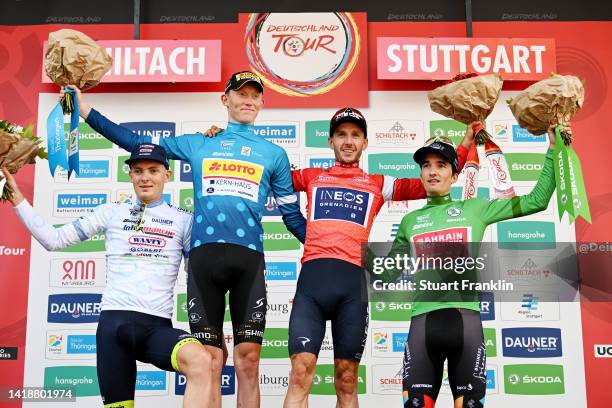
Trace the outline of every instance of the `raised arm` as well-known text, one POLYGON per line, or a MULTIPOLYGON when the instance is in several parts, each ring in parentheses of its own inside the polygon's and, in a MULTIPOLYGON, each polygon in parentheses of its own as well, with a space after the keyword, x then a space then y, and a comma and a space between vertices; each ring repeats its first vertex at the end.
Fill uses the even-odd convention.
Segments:
POLYGON ((548 130, 550 145, 545 157, 544 166, 540 174, 536 184, 530 193, 522 196, 517 196, 507 199, 497 199, 487 202, 482 212, 482 218, 485 223, 489 224, 508 219, 521 217, 545 210, 548 206, 551 197, 555 189, 555 179, 553 165, 553 150, 555 146, 554 131, 548 130))
MULTIPOLYGON (((80 90, 73 86, 69 87, 75 91, 77 96, 79 105, 79 114, 92 128, 109 140, 129 152, 139 145, 145 143, 153 143, 162 146, 166 151, 170 159, 187 160, 194 148, 204 144, 205 140, 200 136, 192 135, 188 135, 176 137, 158 138, 153 138, 149 136, 138 135, 126 127, 117 124, 107 118, 88 104, 80 90)), ((60 97, 64 93, 63 89, 60 97)))

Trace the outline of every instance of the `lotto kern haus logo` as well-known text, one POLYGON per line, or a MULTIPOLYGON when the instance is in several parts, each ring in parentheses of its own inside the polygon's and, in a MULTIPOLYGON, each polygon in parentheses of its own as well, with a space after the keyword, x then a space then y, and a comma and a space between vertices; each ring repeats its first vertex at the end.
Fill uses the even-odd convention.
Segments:
POLYGON ((288 96, 305 97, 324 94, 332 90, 349 78, 359 59, 361 44, 360 34, 352 15, 347 13, 254 13, 249 15, 245 33, 246 43, 246 53, 252 70, 261 77, 267 88, 288 96))

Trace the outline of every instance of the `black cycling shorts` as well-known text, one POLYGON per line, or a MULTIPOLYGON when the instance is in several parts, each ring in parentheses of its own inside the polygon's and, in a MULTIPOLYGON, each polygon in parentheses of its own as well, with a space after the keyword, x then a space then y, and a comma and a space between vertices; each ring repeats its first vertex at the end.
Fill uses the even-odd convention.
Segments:
POLYGON ((405 408, 433 408, 442 383, 444 361, 448 358, 448 377, 453 396, 456 402, 461 397, 463 407, 476 408, 484 406, 486 387, 486 359, 482 325, 479 311, 450 308, 437 310, 416 316, 412 318, 408 339, 405 349, 403 367, 403 395, 405 408))
POLYGON ((318 356, 325 333, 327 319, 331 320, 334 351, 334 358, 360 361, 367 337, 368 321, 369 321, 367 288, 363 269, 342 259, 323 258, 306 261, 302 266, 293 303, 289 326, 289 355, 302 352, 308 352, 318 356))
POLYGON ((229 290, 229 302, 235 345, 245 342, 262 343, 265 324, 267 305, 264 271, 265 265, 264 254, 240 245, 225 243, 211 243, 199 246, 191 250, 189 257, 187 292, 187 310, 191 332, 202 344, 221 348, 223 339, 223 324, 225 309, 225 295, 229 290))
POLYGON ((177 353, 184 344, 197 341, 192 335, 182 330, 173 328, 170 319, 132 311, 110 310, 101 311, 96 334, 97 360, 97 372, 100 391, 105 407, 117 407, 128 405, 134 398, 137 371, 136 366, 136 360, 154 365, 163 370, 179 372, 177 353))

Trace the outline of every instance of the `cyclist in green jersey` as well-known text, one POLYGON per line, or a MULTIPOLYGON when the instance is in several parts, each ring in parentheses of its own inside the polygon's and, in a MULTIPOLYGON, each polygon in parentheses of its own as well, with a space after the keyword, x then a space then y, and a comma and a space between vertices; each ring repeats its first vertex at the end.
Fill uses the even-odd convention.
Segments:
MULTIPOLYGON (((403 360, 403 399, 405 408, 433 408, 441 386, 444 362, 448 358, 448 372, 455 408, 475 408, 484 406, 486 383, 486 361, 478 299, 468 293, 455 296, 449 291, 436 298, 419 290, 418 282, 422 280, 443 281, 444 277, 438 270, 422 269, 413 274, 412 320, 403 360)), ((451 185, 458 179, 457 156, 451 142, 445 138, 432 138, 414 154, 414 159, 421 167, 421 180, 427 192, 427 205, 408 214, 403 218, 391 253, 409 247, 413 256, 428 254, 442 243, 477 243, 481 241, 487 226, 503 220, 525 216, 546 209, 555 188, 552 153, 555 141, 554 128, 548 129, 550 143, 543 168, 536 185, 529 194, 512 198, 487 200, 476 198, 463 201, 452 201, 450 195, 451 185)), ((461 279, 475 280, 477 274, 462 274, 461 279)))

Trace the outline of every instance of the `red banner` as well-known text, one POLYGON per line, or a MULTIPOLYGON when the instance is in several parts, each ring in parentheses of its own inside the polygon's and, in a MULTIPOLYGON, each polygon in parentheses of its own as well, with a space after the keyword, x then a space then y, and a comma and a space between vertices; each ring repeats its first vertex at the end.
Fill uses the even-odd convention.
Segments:
MULTIPOLYGON (((183 41, 163 40, 102 40, 96 42, 105 49, 113 59, 113 66, 102 79, 103 82, 221 82, 221 40, 187 40, 183 41)), ((42 75, 42 81, 46 83, 51 82, 43 70, 42 75)), ((46 42, 42 50, 47 48, 46 42)))
POLYGON ((500 73, 505 80, 539 80, 547 77, 555 70, 555 43, 553 39, 505 38, 430 38, 408 37, 378 37, 377 42, 377 66, 379 79, 449 79, 459 73, 475 72, 479 74, 500 73))

